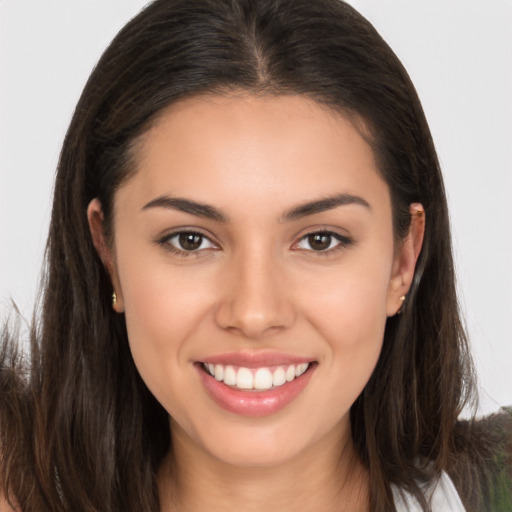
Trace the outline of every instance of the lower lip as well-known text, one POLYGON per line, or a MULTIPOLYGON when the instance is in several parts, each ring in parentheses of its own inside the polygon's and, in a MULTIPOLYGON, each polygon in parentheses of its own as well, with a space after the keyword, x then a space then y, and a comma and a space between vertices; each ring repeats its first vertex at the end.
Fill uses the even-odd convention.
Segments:
POLYGON ((296 398, 307 385, 312 375, 316 365, 311 365, 305 373, 291 381, 273 389, 262 391, 250 390, 246 391, 232 388, 219 381, 215 380, 212 376, 202 369, 202 364, 197 364, 197 369, 204 385, 211 397, 219 406, 228 411, 238 415, 256 417, 266 416, 276 413, 285 407, 296 398))

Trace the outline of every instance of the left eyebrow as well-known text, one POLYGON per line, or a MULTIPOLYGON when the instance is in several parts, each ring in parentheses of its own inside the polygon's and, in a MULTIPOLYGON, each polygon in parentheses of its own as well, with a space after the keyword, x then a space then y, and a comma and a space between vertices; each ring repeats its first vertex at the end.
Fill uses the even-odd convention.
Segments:
POLYGON ((371 211, 371 207, 367 201, 361 197, 348 194, 337 194, 337 195, 326 197, 318 200, 310 201, 292 208, 286 212, 280 219, 280 221, 293 221, 311 215, 330 210, 341 206, 354 204, 362 206, 371 211))

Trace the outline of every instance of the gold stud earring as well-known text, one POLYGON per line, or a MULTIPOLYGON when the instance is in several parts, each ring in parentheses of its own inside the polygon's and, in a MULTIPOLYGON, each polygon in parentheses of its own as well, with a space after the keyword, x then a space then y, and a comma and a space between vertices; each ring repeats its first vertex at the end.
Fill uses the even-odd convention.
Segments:
POLYGON ((400 314, 402 313, 402 309, 404 302, 407 296, 403 295, 399 297, 399 299, 401 303, 399 309, 398 309, 396 314, 400 314))
POLYGON ((117 296, 115 290, 112 294, 112 306, 114 310, 117 302, 117 296))

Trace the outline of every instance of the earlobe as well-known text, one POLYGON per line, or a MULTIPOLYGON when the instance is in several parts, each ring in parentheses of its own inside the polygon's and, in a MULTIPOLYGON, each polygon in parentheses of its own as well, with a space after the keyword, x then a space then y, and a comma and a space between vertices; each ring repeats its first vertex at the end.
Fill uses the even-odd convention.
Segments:
POLYGON ((106 239, 104 225, 104 216, 101 203, 96 197, 89 204, 87 210, 87 217, 93 243, 99 256, 110 276, 113 288, 112 303, 113 309, 117 312, 121 312, 124 310, 123 306, 122 295, 115 265, 115 259, 111 247, 106 239))
POLYGON ((424 209, 420 203, 412 203, 410 207, 411 222, 410 224, 409 233, 396 253, 393 267, 393 271, 388 291, 387 308, 387 313, 388 317, 401 312, 402 307, 407 300, 407 295, 413 280, 416 263, 421 251, 425 229, 425 214, 424 209))

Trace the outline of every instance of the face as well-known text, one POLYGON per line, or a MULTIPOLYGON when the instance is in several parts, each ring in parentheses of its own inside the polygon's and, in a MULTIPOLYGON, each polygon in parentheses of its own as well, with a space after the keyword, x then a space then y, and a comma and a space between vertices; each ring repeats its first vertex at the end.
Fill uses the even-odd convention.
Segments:
MULTIPOLYGON (((340 442, 349 432, 348 411, 370 377, 380 354, 386 317, 395 313, 412 277, 414 261, 410 248, 394 246, 389 189, 379 174, 369 145, 349 120, 302 96, 257 97, 246 95, 224 97, 202 96, 182 101, 168 109, 138 145, 136 173, 116 192, 114 208, 114 245, 106 257, 117 296, 116 310, 125 313, 130 346, 136 366, 147 386, 170 415, 173 440, 229 464, 260 466, 282 463, 340 442)), ((88 212, 97 247, 100 204, 93 201, 88 212)))

